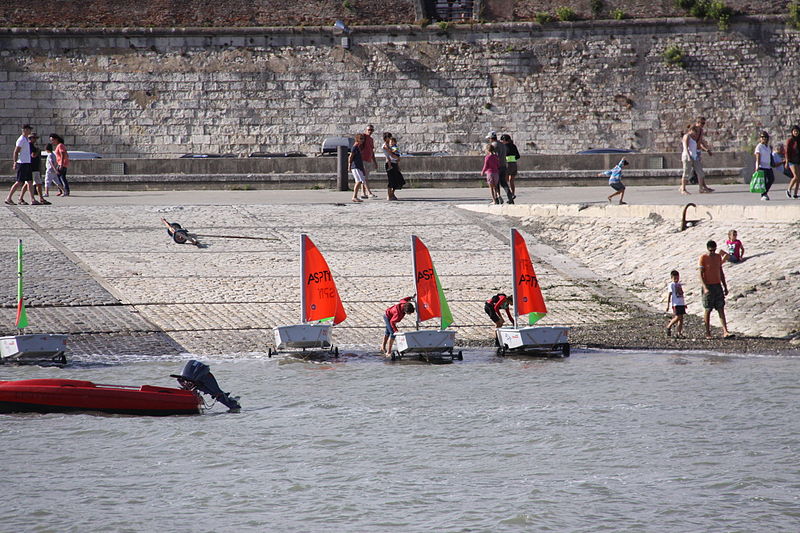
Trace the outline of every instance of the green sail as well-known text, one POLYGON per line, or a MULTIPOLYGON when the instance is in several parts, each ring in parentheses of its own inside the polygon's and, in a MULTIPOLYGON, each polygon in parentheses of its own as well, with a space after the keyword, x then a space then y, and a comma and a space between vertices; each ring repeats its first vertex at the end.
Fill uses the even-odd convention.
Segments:
POLYGON ((441 316, 441 330, 445 330, 449 325, 453 323, 453 320, 451 312, 443 291, 441 284, 435 269, 434 267, 434 274, 439 297, 441 316))
POLYGON ((542 312, 532 312, 528 314, 529 324, 529 325, 533 325, 546 315, 546 313, 542 312))

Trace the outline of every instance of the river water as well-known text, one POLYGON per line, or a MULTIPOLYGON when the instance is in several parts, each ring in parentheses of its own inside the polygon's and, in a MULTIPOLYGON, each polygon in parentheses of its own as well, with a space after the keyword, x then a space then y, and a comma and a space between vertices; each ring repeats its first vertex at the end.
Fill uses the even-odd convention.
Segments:
MULTIPOLYGON (((3 450, 0 531, 172 531, 330 531, 343 532, 486 531, 672 531, 796 531, 800 529, 800 401, 800 359, 661 353, 576 351, 568 360, 500 359, 487 352, 467 351, 462 362, 446 365, 383 362, 368 356, 342 356, 339 362, 307 362, 254 355, 206 358, 223 389, 242 396, 243 412, 230 415, 218 404, 202 416, 161 418, 85 415, 0 415, 0 440, 3 450)), ((0 379, 63 377, 106 383, 174 386, 167 374, 180 372, 184 359, 125 360, 103 365, 100 358, 57 369, 0 367, 0 379)))

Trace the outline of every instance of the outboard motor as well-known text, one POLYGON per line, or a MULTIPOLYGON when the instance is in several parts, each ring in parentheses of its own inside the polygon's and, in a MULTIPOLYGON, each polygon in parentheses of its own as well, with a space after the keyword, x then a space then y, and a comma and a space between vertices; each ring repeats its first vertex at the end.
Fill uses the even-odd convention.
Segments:
POLYGON ((189 360, 183 368, 181 375, 171 375, 171 377, 175 377, 182 388, 189 390, 197 390, 209 395, 226 406, 232 411, 238 411, 242 408, 238 402, 238 397, 233 397, 228 393, 222 391, 219 386, 208 365, 195 360, 189 360))

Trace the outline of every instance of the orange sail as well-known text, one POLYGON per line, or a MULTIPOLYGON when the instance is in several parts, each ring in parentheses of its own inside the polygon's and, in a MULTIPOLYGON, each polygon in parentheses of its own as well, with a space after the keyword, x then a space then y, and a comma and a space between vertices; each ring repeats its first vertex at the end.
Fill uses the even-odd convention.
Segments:
POLYGON ((515 316, 529 314, 529 324, 533 324, 544 316, 547 311, 538 280, 532 264, 526 242, 516 229, 512 229, 512 255, 514 283, 514 298, 515 316))
POLYGON ((302 313, 301 322, 315 322, 333 319, 333 323, 337 324, 345 320, 347 316, 338 293, 332 274, 327 263, 321 253, 307 235, 303 234, 301 238, 302 283, 301 306, 302 313))
POLYGON ((417 236, 412 235, 412 244, 415 281, 417 300, 418 321, 422 322, 434 318, 441 318, 441 329, 446 329, 453 321, 449 307, 445 298, 428 249, 417 236))

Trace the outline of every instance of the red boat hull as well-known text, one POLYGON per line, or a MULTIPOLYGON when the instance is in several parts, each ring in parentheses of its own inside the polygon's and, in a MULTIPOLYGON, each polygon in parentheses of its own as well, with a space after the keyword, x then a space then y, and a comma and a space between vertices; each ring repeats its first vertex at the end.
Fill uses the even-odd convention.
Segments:
POLYGON ((96 384, 88 381, 61 379, 34 379, 15 381, 0 381, 0 413, 37 412, 42 413, 86 411, 121 414, 158 416, 200 414, 202 402, 198 395, 191 391, 181 389, 160 387, 145 385, 137 387, 96 384))

